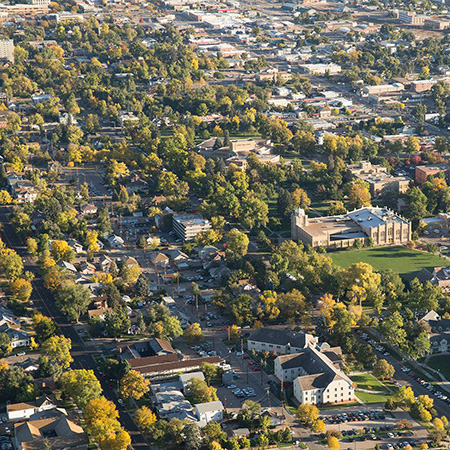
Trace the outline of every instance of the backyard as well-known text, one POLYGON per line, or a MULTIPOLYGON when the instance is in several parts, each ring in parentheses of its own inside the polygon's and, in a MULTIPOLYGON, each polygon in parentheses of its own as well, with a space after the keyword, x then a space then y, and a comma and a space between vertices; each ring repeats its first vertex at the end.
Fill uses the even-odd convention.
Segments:
POLYGON ((359 250, 352 249, 348 251, 342 251, 328 254, 335 263, 343 268, 347 268, 351 265, 358 262, 365 262, 371 264, 375 270, 381 270, 389 268, 397 272, 409 282, 424 268, 431 269, 439 266, 448 265, 449 261, 441 256, 397 246, 393 247, 385 247, 367 248, 359 250))

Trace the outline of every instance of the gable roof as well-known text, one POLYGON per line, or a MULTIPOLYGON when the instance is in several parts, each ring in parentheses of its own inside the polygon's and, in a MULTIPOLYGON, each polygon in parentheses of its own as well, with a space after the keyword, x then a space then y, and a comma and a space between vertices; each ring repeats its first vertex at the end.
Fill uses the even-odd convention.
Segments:
POLYGON ((303 348, 307 347, 309 341, 309 337, 313 337, 305 333, 297 333, 289 331, 280 330, 272 328, 265 327, 261 327, 256 330, 249 336, 248 340, 251 341, 261 342, 284 346, 289 345, 292 347, 303 348))

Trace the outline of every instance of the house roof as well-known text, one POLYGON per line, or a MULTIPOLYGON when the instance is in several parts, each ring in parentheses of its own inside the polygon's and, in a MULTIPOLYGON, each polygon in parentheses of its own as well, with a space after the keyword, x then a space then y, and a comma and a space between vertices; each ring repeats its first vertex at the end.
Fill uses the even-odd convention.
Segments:
POLYGON ((291 347, 304 348, 308 345, 308 338, 313 337, 305 333, 297 333, 265 327, 261 327, 256 330, 249 336, 248 340, 252 341, 261 342, 285 346, 289 344, 291 347))
POLYGON ((195 404, 195 407, 199 414, 205 413, 208 412, 220 411, 224 409, 224 407, 221 401, 214 401, 210 402, 203 403, 197 404, 195 404))

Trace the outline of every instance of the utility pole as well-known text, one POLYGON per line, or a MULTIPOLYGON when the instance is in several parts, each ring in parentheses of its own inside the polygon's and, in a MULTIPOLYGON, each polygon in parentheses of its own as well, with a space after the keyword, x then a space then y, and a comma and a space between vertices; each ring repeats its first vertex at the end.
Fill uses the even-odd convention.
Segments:
POLYGON ((270 391, 270 387, 268 386, 267 385, 266 392, 267 392, 268 404, 269 409, 271 409, 270 391))

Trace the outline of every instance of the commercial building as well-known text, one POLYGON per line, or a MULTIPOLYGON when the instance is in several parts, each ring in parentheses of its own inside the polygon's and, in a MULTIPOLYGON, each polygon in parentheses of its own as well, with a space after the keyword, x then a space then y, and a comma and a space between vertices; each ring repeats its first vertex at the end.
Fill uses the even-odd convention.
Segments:
POLYGON ((317 218, 309 218, 302 208, 297 209, 291 219, 291 235, 294 240, 300 240, 304 243, 313 247, 320 246, 339 249, 349 247, 359 240, 368 243, 370 238, 373 246, 380 246, 394 244, 404 244, 411 240, 411 223, 388 208, 372 207, 364 207, 339 216, 329 216, 317 218))
POLYGON ((428 18, 424 15, 416 14, 415 12, 407 11, 403 11, 397 10, 396 12, 396 16, 399 20, 400 22, 412 25, 421 26, 419 25, 424 25, 425 21, 428 18))
POLYGON ((21 4, 16 4, 11 5, 1 4, 0 7, 0 14, 5 13, 9 16, 13 16, 22 15, 26 16, 39 15, 43 15, 49 13, 49 8, 48 4, 21 4))
POLYGON ((450 26, 450 22, 442 20, 429 18, 426 18, 424 22, 424 26, 430 29, 435 30, 444 30, 449 28, 450 26))
POLYGON ((7 39, 5 40, 0 40, 0 60, 9 62, 14 63, 14 43, 12 39, 7 39))
POLYGON ((434 79, 429 79, 425 80, 420 80, 412 81, 411 84, 411 90, 412 90, 417 93, 425 92, 431 90, 432 86, 438 82, 434 79))
POLYGON ((360 163, 349 165, 348 168, 350 174, 353 178, 360 179, 368 183, 370 187, 371 195, 375 197, 379 196, 389 190, 393 190, 399 194, 405 193, 409 187, 410 179, 404 176, 394 176, 388 173, 385 167, 381 165, 374 165, 368 161, 361 161, 360 163))
POLYGON ((310 345, 314 345, 318 343, 318 339, 310 334, 304 333, 300 333, 264 327, 261 327, 254 331, 249 337, 247 343, 248 350, 253 350, 259 352, 269 352, 279 354, 289 354, 298 353, 310 345))
POLYGON ((327 74, 331 75, 340 73, 342 70, 341 66, 337 64, 331 63, 326 64, 322 63, 318 63, 316 64, 303 64, 298 66, 299 71, 308 74, 323 75, 327 74))
POLYGON ((436 165, 432 166, 416 166, 415 171, 415 181, 418 185, 422 186, 427 180, 429 176, 433 177, 441 173, 444 173, 447 180, 449 179, 449 175, 450 173, 448 165, 436 165))
POLYGON ((374 96, 381 95, 398 93, 404 91, 404 85, 401 83, 392 83, 394 84, 377 85, 371 86, 367 86, 363 87, 362 92, 362 96, 374 96))
POLYGON ((185 242, 190 241, 196 238, 199 233, 209 230, 211 226, 210 222, 199 215, 193 214, 187 214, 183 215, 173 216, 173 230, 180 239, 185 242))

